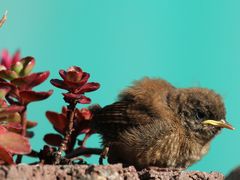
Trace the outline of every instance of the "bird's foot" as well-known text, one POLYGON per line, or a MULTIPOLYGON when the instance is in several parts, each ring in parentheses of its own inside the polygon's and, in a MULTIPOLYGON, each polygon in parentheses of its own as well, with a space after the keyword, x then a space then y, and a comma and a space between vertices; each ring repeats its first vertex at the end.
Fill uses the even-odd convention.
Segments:
POLYGON ((105 146, 100 156, 99 160, 99 164, 102 165, 103 165, 103 159, 105 159, 106 158, 108 154, 109 148, 107 145, 106 148, 105 146))

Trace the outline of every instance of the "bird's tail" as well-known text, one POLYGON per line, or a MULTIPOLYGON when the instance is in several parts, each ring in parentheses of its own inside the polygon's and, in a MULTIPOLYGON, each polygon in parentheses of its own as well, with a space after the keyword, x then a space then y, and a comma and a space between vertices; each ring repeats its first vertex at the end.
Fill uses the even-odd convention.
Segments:
POLYGON ((102 108, 99 104, 95 104, 88 107, 88 108, 92 114, 92 117, 90 123, 90 128, 94 130, 96 130, 96 122, 94 117, 96 113, 97 114, 102 108))

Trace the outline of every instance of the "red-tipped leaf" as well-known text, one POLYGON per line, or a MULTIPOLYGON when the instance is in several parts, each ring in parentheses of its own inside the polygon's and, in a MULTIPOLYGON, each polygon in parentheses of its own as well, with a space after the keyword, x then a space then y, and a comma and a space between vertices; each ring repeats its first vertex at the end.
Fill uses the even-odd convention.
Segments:
POLYGON ((8 132, 6 128, 4 126, 0 125, 0 134, 4 134, 8 132))
POLYGON ((11 58, 7 50, 5 48, 2 52, 1 59, 1 65, 5 66, 7 70, 8 69, 11 67, 11 62, 12 64, 11 59, 11 58))
POLYGON ((82 109, 77 111, 80 115, 81 113, 81 117, 82 116, 84 120, 90 120, 92 118, 92 114, 90 110, 86 108, 82 108, 82 109))
POLYGON ((24 77, 20 77, 13 80, 11 82, 22 90, 30 90, 34 87, 40 84, 45 81, 48 77, 50 73, 49 71, 45 71, 47 72, 33 73, 29 75, 24 77))
POLYGON ((20 123, 21 121, 21 115, 17 112, 9 114, 2 116, 0 116, 0 122, 2 123, 6 123, 13 122, 20 123))
POLYGON ((85 96, 80 94, 68 93, 63 93, 64 97, 64 100, 67 102, 71 102, 75 101, 82 104, 89 104, 91 101, 91 99, 85 96))
POLYGON ((72 67, 70 67, 67 71, 63 70, 60 70, 59 72, 60 76, 64 79, 64 81, 68 82, 77 83, 81 81, 83 73, 80 67, 74 66, 72 67))
POLYGON ((7 87, 11 89, 9 93, 11 97, 12 96, 15 97, 19 96, 19 91, 15 85, 14 84, 2 81, 0 81, 0 86, 3 87, 7 87))
POLYGON ((85 84, 88 80, 90 76, 90 74, 85 72, 83 72, 82 78, 80 82, 79 81, 79 85, 81 85, 81 86, 85 84))
POLYGON ((66 81, 74 82, 78 83, 77 82, 81 81, 82 76, 82 72, 72 71, 68 71, 66 77, 66 81))
POLYGON ((66 116, 62 115, 64 114, 59 114, 55 112, 49 111, 48 112, 47 110, 46 115, 48 119, 52 124, 55 130, 62 134, 64 133, 67 127, 68 122, 67 121, 66 116))
POLYGON ((12 58, 11 63, 13 65, 17 63, 18 62, 19 62, 21 56, 20 55, 20 51, 18 51, 20 50, 16 51, 12 58))
POLYGON ((20 60, 21 64, 22 62, 23 67, 21 71, 20 72, 20 76, 25 76, 29 74, 29 72, 30 74, 35 64, 35 60, 34 58, 29 56, 30 57, 26 57, 20 60))
POLYGON ((18 122, 8 122, 7 124, 3 125, 8 131, 15 132, 16 133, 20 133, 22 129, 22 125, 18 122))
POLYGON ((46 134, 44 137, 44 141, 48 144, 52 146, 57 146, 58 148, 61 144, 63 139, 61 135, 57 134, 46 134))
POLYGON ((90 104, 91 103, 91 99, 83 95, 82 94, 81 98, 78 99, 78 102, 82 104, 90 104))
POLYGON ((6 149, 1 146, 0 147, 0 159, 4 161, 5 163, 10 164, 14 164, 14 161, 12 156, 11 153, 9 153, 6 149))
POLYGON ((27 121, 27 129, 33 128, 33 127, 37 126, 38 123, 35 121, 27 121))
POLYGON ((35 101, 40 101, 48 98, 53 92, 54 91, 50 90, 47 92, 43 92, 27 91, 21 91, 20 94, 21 100, 24 105, 25 103, 25 105, 35 101))
POLYGON ((0 73, 0 77, 4 79, 11 80, 18 78, 18 74, 14 71, 8 70, 1 70, 0 73))
POLYGON ((11 70, 15 72, 19 75, 20 72, 22 71, 23 67, 22 63, 18 62, 16 64, 12 65, 11 70))
POLYGON ((67 81, 69 80, 64 81, 70 88, 71 86, 71 89, 74 93, 75 89, 78 89, 82 87, 88 80, 90 76, 91 75, 85 72, 83 72, 82 79, 79 81, 74 82, 72 81, 67 81))
POLYGON ((57 79, 51 79, 50 82, 52 85, 58 88, 64 89, 67 90, 70 88, 64 83, 64 81, 57 79))
POLYGON ((98 89, 99 89, 100 85, 101 84, 94 82, 90 82, 92 83, 87 83, 82 86, 82 87, 75 90, 75 93, 78 94, 82 94, 86 92, 89 92, 94 91, 98 89))
POLYGON ((32 131, 26 131, 26 136, 27 138, 31 138, 36 134, 32 131))
POLYGON ((3 117, 16 112, 21 112, 24 108, 24 106, 22 106, 12 105, 12 106, 0 108, 0 117, 3 117))
POLYGON ((0 99, 6 98, 4 97, 10 92, 11 88, 12 87, 6 86, 0 86, 0 99))
POLYGON ((7 133, 0 134, 0 146, 1 146, 9 152, 15 154, 27 154, 31 152, 31 148, 28 139, 18 134, 11 132, 5 132, 7 133))

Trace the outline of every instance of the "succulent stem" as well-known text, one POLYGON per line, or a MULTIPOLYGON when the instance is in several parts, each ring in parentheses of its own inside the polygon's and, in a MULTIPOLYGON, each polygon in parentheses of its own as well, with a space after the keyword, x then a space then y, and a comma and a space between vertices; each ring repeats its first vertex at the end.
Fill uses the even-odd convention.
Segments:
POLYGON ((21 120, 22 130, 22 134, 21 132, 22 136, 24 136, 25 138, 26 134, 27 124, 26 112, 27 108, 25 105, 25 107, 21 113, 21 120))
MULTIPOLYGON (((74 102, 70 103, 69 104, 67 107, 68 108, 67 115, 67 119, 69 120, 68 129, 65 134, 64 138, 57 152, 56 152, 54 164, 60 164, 62 152, 66 150, 68 148, 67 146, 71 137, 72 134, 74 130, 73 125, 74 127, 74 116, 76 107, 76 103, 74 102)), ((73 144, 72 147, 74 146, 73 144)))
MULTIPOLYGON (((25 107, 21 113, 21 120, 22 132, 21 133, 24 138, 26 135, 27 123, 26 112, 27 108, 25 105, 25 107)), ((18 155, 16 159, 16 163, 18 164, 21 163, 22 159, 22 155, 18 155)))

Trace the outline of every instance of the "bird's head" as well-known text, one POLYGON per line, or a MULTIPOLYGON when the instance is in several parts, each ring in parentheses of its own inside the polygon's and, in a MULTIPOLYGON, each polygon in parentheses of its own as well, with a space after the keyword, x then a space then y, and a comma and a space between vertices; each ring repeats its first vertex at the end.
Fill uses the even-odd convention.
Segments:
POLYGON ((181 123, 186 129, 187 133, 191 133, 201 140, 208 141, 214 137, 222 128, 235 129, 231 125, 226 122, 225 117, 226 114, 224 104, 221 97, 213 91, 208 89, 200 88, 189 88, 187 89, 176 89, 171 98, 173 103, 171 105, 171 109, 177 114, 178 118, 181 122, 181 123))

